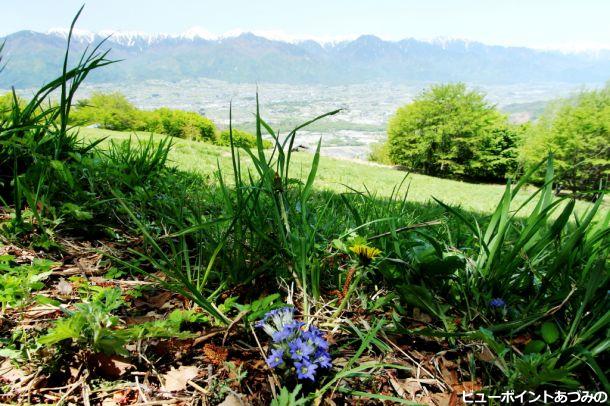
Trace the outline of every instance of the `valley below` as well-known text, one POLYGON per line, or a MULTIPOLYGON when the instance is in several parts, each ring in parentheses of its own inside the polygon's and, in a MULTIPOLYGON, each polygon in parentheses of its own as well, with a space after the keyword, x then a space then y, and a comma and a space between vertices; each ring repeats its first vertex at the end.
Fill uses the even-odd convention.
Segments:
MULTIPOLYGON (((261 114, 271 126, 282 134, 286 134, 300 123, 294 117, 311 118, 339 108, 343 109, 340 113, 310 126, 298 133, 295 143, 314 150, 321 137, 323 155, 344 158, 366 160, 373 144, 383 141, 386 137, 387 122, 399 107, 408 103, 431 83, 427 82, 398 83, 386 82, 330 86, 324 85, 300 85, 265 83, 238 83, 202 78, 172 82, 159 80, 119 83, 94 83, 83 85, 76 98, 83 99, 88 97, 94 92, 121 92, 138 107, 147 110, 165 107, 197 112, 209 118, 222 129, 229 128, 229 108, 231 104, 233 127, 254 132, 255 126, 256 93, 259 95, 261 114)), ((515 122, 520 123, 536 119, 550 100, 571 95, 584 88, 596 88, 602 85, 598 83, 577 85, 569 83, 541 83, 535 84, 487 85, 470 84, 480 90, 515 122)), ((19 89, 18 94, 28 97, 33 93, 33 89, 19 89)))

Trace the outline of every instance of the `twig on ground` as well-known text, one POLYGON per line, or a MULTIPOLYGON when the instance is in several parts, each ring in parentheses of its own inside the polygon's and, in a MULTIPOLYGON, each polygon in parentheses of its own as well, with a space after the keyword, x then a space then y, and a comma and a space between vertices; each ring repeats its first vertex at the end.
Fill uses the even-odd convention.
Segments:
POLYGON ((223 337, 222 344, 221 344, 224 348, 226 340, 230 332, 234 327, 248 312, 249 311, 245 310, 241 312, 233 319, 233 320, 226 329, 225 333, 223 337))
POLYGON ((436 376, 428 370, 419 362, 412 357, 397 345, 390 339, 384 334, 387 342, 393 347, 406 357, 418 367, 418 371, 422 370, 431 377, 437 380, 445 385, 445 389, 449 389, 449 385, 443 379, 436 376))
MULTIPOLYGON (((254 329, 250 324, 250 328, 253 335, 258 346, 260 352, 263 358, 265 358, 265 353, 254 329)), ((278 388, 281 387, 279 380, 276 375, 273 369, 269 368, 275 384, 276 384, 278 388)))

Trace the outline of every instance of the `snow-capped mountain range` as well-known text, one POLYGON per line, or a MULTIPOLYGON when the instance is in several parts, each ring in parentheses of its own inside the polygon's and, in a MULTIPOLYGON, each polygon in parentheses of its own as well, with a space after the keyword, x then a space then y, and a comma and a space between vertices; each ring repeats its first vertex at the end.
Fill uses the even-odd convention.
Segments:
MULTIPOLYGON (((245 32, 238 30, 219 35, 197 27, 180 34, 153 34, 129 31, 104 31, 96 33, 80 30, 73 32, 72 49, 75 57, 88 46, 106 39, 103 48, 111 48, 110 58, 123 60, 94 74, 91 80, 111 82, 137 81, 150 79, 175 80, 203 77, 238 82, 255 82, 341 84, 374 81, 416 82, 439 81, 461 81, 492 84, 547 82, 600 83, 610 79, 610 51, 606 50, 574 53, 483 44, 479 42, 452 38, 387 40, 371 35, 363 35, 353 38, 319 38, 307 39, 287 36, 279 31, 245 32)), ((0 88, 36 86, 57 74, 69 31, 65 29, 54 29, 44 33, 23 30, 0 39, 7 43, 4 50, 7 66, 0 76, 0 88)))
MULTIPOLYGON (((140 31, 105 30, 95 32, 87 30, 77 29, 73 32, 73 37, 76 41, 93 42, 96 37, 108 37, 108 41, 125 46, 132 46, 142 43, 150 45, 168 39, 183 39, 193 40, 200 39, 212 41, 236 37, 248 33, 270 40, 279 41, 294 44, 310 41, 316 42, 323 46, 331 46, 340 43, 357 39, 359 35, 350 35, 327 37, 320 37, 314 36, 304 37, 292 35, 278 30, 249 30, 235 29, 219 34, 214 33, 202 27, 196 26, 180 33, 152 33, 140 31)), ((596 55, 604 51, 610 51, 610 45, 598 43, 585 43, 571 42, 530 48, 542 51, 555 51, 567 53, 596 55)), ((420 41, 445 47, 452 42, 460 42, 466 45, 480 42, 465 38, 440 36, 427 39, 417 39, 420 41)), ((64 28, 52 28, 45 33, 66 39, 70 29, 64 28)), ((382 40, 390 41, 394 40, 380 36, 382 40)))

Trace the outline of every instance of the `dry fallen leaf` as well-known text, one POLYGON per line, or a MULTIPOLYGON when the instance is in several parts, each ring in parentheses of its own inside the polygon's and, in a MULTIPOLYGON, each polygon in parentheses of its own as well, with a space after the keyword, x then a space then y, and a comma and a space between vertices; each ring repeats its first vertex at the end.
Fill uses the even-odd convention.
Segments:
POLYGON ((169 302, 173 294, 172 292, 166 291, 164 292, 158 293, 154 295, 152 295, 146 298, 148 302, 152 307, 159 308, 169 302))
POLYGON ((217 346, 211 343, 208 343, 203 346, 203 351, 208 361, 215 365, 220 365, 224 363, 227 359, 228 355, 228 350, 225 348, 217 346))
POLYGON ((458 403, 458 397, 456 392, 452 392, 449 401, 449 406, 456 406, 458 403))
POLYGON ((449 406, 451 403, 452 399, 452 395, 449 393, 438 393, 430 395, 430 398, 432 402, 431 404, 433 404, 439 406, 449 406))
POLYGON ((408 393, 411 398, 418 394, 419 392, 423 390, 423 387, 422 387, 419 379, 409 378, 408 377, 401 385, 402 389, 408 393))
POLYGON ((72 283, 68 282, 63 278, 61 278, 56 285, 57 292, 61 295, 66 296, 71 295, 73 288, 72 283))
POLYGON ((136 402, 138 397, 138 392, 132 388, 125 389, 119 390, 113 394, 113 401, 119 406, 132 404, 136 402))
POLYGON ((180 391, 186 389, 188 381, 193 379, 197 376, 199 371, 196 366, 181 366, 177 369, 172 367, 163 377, 165 382, 162 388, 162 390, 170 392, 176 391, 180 391))
POLYGON ((114 399, 110 398, 106 398, 102 400, 101 406, 119 406, 119 405, 114 399))
POLYGON ((483 387, 480 382, 476 381, 465 381, 458 384, 452 385, 452 387, 453 391, 458 393, 460 394, 463 392, 467 392, 467 393, 480 391, 484 388, 483 387))
POLYGON ((530 342, 531 341, 531 337, 528 335, 520 335, 510 340, 511 344, 516 345, 524 345, 530 342))
POLYGON ((22 370, 13 366, 10 359, 6 358, 0 366, 0 380, 13 384, 24 379, 26 375, 22 370))
POLYGON ((231 394, 226 397, 224 401, 219 404, 218 406, 245 406, 246 404, 241 398, 233 394, 231 394))
POLYGON ((92 356, 90 360, 92 366, 97 372, 103 376, 111 378, 116 378, 122 376, 136 367, 126 359, 119 356, 110 356, 99 353, 92 356))
POLYGON ((393 388, 400 397, 403 398, 407 395, 406 394, 405 392, 398 381, 394 372, 392 371, 388 371, 387 373, 389 377, 389 380, 393 388))
POLYGON ((449 369, 443 366, 441 369, 441 374, 443 378, 443 379, 448 385, 453 386, 453 385, 458 383, 459 381, 458 376, 456 370, 452 369, 449 369))
POLYGON ((481 351, 482 352, 476 353, 477 360, 478 359, 485 362, 491 362, 495 361, 497 357, 494 354, 488 347, 483 347, 481 351))

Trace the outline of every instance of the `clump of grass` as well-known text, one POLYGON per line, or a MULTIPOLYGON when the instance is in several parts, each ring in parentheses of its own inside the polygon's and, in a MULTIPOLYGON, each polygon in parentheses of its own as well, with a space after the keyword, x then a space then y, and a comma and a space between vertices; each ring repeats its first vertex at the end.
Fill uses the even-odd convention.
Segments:
MULTIPOLYGON (((81 8, 72 22, 61 75, 39 89, 27 103, 22 103, 13 88, 13 101, 9 110, 0 114, 0 199, 6 204, 12 204, 15 212, 15 225, 20 228, 23 224, 22 210, 25 204, 35 207, 45 200, 52 199, 54 194, 62 190, 62 186, 49 181, 51 178, 60 179, 69 184, 73 182, 66 165, 94 148, 95 144, 83 145, 76 132, 69 127, 68 120, 73 100, 78 89, 92 71, 114 63, 106 58, 107 52, 100 52, 101 43, 92 49, 85 52, 73 68, 68 68, 69 50, 74 26, 83 8, 81 8), (59 91, 59 103, 52 103, 49 96, 59 91)), ((42 220, 38 218, 38 226, 42 227, 42 220)))
MULTIPOLYGON (((319 116, 296 127, 282 140, 276 132, 261 118, 257 95, 256 118, 256 150, 244 149, 252 163, 257 176, 242 171, 240 153, 234 144, 232 125, 229 130, 233 169, 233 181, 235 193, 231 193, 220 167, 218 173, 218 179, 225 197, 225 211, 233 215, 233 231, 239 241, 247 234, 254 236, 262 243, 276 253, 284 263, 285 268, 303 292, 303 306, 305 313, 309 314, 308 294, 321 291, 314 278, 312 278, 310 263, 316 241, 317 227, 317 218, 322 217, 320 213, 311 212, 309 206, 320 158, 320 141, 313 156, 311 167, 304 183, 291 176, 290 167, 294 143, 297 132, 308 125, 326 117, 336 114, 341 110, 336 110, 319 116), (274 146, 270 154, 265 154, 265 145, 262 135, 263 129, 273 138, 274 146)), ((239 252, 244 250, 238 247, 239 252)))
POLYGON ((497 354, 499 368, 510 386, 533 388, 548 384, 572 387, 580 385, 574 371, 588 368, 603 383, 603 373, 597 363, 610 341, 600 333, 610 326, 610 314, 607 310, 608 266, 607 260, 610 246, 609 213, 595 222, 603 197, 581 216, 574 215, 575 200, 554 199, 552 194, 553 164, 551 156, 547 161, 546 182, 530 199, 539 198, 535 208, 526 220, 521 221, 516 216, 522 205, 515 209, 511 207, 516 194, 536 168, 514 185, 509 181, 504 195, 485 227, 440 201, 447 211, 461 220, 466 227, 467 235, 460 248, 443 249, 443 241, 431 241, 437 252, 422 260, 436 271, 428 276, 409 274, 398 287, 398 291, 405 302, 424 309, 442 323, 444 333, 454 337, 463 335, 483 338, 497 354), (501 341, 527 332, 545 340, 525 348, 526 356, 515 353, 501 341), (436 268, 437 264, 444 264, 444 269, 436 268), (439 280, 437 272, 442 272, 443 278, 439 280), (461 321, 457 324, 453 321, 456 317, 461 321))

